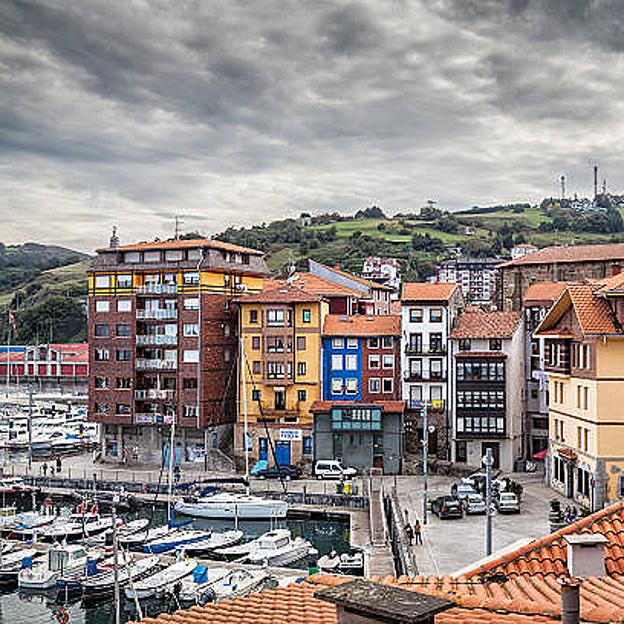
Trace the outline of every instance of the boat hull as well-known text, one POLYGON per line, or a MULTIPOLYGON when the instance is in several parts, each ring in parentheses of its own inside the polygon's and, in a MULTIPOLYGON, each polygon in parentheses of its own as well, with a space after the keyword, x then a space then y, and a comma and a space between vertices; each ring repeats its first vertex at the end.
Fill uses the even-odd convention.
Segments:
POLYGON ((192 503, 180 502, 176 504, 175 508, 176 512, 192 517, 197 517, 213 519, 232 519, 237 517, 241 519, 260 519, 285 518, 288 508, 287 502, 275 500, 258 503, 240 503, 232 504, 217 502, 213 503, 209 502, 192 503))

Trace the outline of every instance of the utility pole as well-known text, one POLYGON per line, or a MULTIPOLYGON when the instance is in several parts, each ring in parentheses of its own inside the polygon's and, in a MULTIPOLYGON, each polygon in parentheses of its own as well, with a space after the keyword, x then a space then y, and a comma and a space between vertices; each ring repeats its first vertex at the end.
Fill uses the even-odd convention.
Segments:
POLYGON ((28 385, 29 400, 28 405, 28 460, 29 473, 32 469, 32 426, 33 404, 33 392, 31 382, 28 385))
POLYGON ((427 525, 428 513, 428 439, 429 435, 428 424, 428 403, 424 401, 422 405, 423 413, 423 525, 427 525))
POLYGON ((121 624, 121 610, 120 595, 119 572, 118 551, 117 528, 117 504, 119 501, 119 496, 116 492, 113 496, 112 516, 113 518, 113 540, 114 590, 115 616, 115 624, 121 624))
POLYGON ((482 461, 486 469, 486 525, 485 548, 486 557, 492 555, 492 512, 491 508, 492 504, 492 469, 494 461, 491 448, 486 448, 486 454, 483 458, 482 461))

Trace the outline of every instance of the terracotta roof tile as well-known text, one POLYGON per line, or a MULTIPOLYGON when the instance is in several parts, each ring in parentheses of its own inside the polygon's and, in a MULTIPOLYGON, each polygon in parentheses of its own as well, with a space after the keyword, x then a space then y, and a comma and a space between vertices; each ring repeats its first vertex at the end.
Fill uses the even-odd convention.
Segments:
POLYGON ((101 248, 97 250, 100 253, 122 251, 166 250, 196 248, 200 247, 205 248, 221 249, 225 251, 255 255, 263 255, 263 252, 253 249, 213 239, 172 240, 144 242, 125 245, 114 248, 101 248))
POLYGON ((333 314, 325 317, 323 333, 328 336, 401 336, 401 317, 397 315, 383 315, 379 316, 359 315, 353 316, 337 315, 333 314))
POLYGON ((511 337, 518 325, 521 319, 520 313, 516 312, 504 312, 500 311, 488 312, 483 311, 477 308, 470 308, 460 315, 456 326, 451 333, 451 338, 457 339, 464 338, 478 339, 497 338, 507 338, 511 337))
POLYGON ((339 401, 315 401, 311 407, 311 411, 326 412, 330 411, 332 407, 353 406, 357 407, 366 406, 377 406, 382 408, 388 412, 403 412, 405 408, 405 403, 402 401, 372 401, 368 402, 360 401, 353 401, 341 400, 339 401))
POLYGON ((402 284, 401 301, 437 301, 439 302, 448 301, 455 292, 460 288, 459 284, 451 283, 406 283, 402 284))
POLYGON ((263 290, 257 293, 248 294, 237 299, 235 303, 244 304, 267 303, 314 303, 320 301, 322 297, 318 295, 293 286, 284 280, 272 280, 268 279, 263 281, 263 290))
POLYGON ((343 285, 337 284, 333 282, 314 275, 310 273, 295 273, 288 282, 294 287, 298 287, 308 292, 328 297, 346 296, 359 298, 363 297, 363 293, 343 285))
POLYGON ((524 293, 523 300, 524 305, 527 306, 538 304, 552 304, 561 294, 568 284, 565 282, 556 282, 548 281, 546 282, 538 282, 530 285, 524 293))
POLYGON ((498 268, 504 268, 537 264, 585 262, 596 261, 624 260, 624 243, 607 244, 564 246, 559 246, 547 247, 504 263, 500 264, 498 268))

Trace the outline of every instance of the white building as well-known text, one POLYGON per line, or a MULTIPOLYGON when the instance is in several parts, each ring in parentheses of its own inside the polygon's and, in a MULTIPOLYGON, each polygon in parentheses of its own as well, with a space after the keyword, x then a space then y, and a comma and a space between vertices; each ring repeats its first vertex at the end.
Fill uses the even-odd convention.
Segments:
POLYGON ((362 277, 369 280, 391 287, 398 293, 401 282, 401 267, 399 261, 395 258, 367 257, 364 262, 362 269, 362 277))
POLYGON ((522 314, 515 312, 485 312, 477 308, 470 308, 459 317, 457 325, 452 331, 449 345, 451 353, 452 373, 450 407, 453 432, 453 461, 479 468, 487 449, 491 447, 496 466, 506 471, 513 471, 515 461, 523 456, 524 428, 524 395, 525 381, 524 358, 525 350, 522 314))
POLYGON ((501 261, 497 259, 487 258, 466 258, 461 257, 445 260, 438 265, 435 279, 439 282, 460 284, 466 302, 472 305, 489 305, 493 303, 496 290, 496 282, 497 272, 496 267, 501 261))
POLYGON ((538 251, 539 248, 534 245, 528 244, 518 244, 512 248, 511 253, 511 259, 513 260, 531 253, 538 251))
POLYGON ((403 283, 401 299, 402 355, 403 388, 402 395, 407 404, 406 423, 406 433, 417 431, 422 439, 422 404, 428 403, 429 423, 434 429, 429 438, 430 451, 442 457, 450 457, 450 442, 448 404, 449 355, 448 350, 449 335, 463 306, 462 289, 456 284, 424 283, 403 283))

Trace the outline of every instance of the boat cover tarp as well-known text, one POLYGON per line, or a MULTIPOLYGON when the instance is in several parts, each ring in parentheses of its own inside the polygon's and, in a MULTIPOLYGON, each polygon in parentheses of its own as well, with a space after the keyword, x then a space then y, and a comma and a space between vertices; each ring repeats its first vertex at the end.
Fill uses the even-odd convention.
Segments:
POLYGON ((199 565, 194 568, 193 574, 193 579, 196 584, 200 584, 204 583, 208 581, 208 574, 209 570, 207 566, 199 565))

